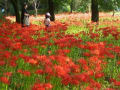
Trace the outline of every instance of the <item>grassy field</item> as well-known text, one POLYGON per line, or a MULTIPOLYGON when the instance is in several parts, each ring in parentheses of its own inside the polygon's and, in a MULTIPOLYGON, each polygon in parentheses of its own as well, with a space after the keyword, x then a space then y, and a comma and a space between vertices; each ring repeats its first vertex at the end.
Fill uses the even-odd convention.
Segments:
POLYGON ((119 16, 112 17, 111 14, 105 13, 100 13, 100 19, 99 23, 94 23, 90 21, 90 14, 85 14, 76 13, 72 14, 62 14, 56 15, 56 22, 51 22, 51 26, 46 29, 43 23, 44 16, 40 16, 36 19, 31 16, 31 23, 30 27, 26 27, 22 28, 21 25, 10 21, 9 20, 13 20, 14 22, 14 17, 7 17, 8 20, 4 21, 0 21, 1 25, 0 30, 0 90, 119 90, 120 88, 120 20, 119 16))

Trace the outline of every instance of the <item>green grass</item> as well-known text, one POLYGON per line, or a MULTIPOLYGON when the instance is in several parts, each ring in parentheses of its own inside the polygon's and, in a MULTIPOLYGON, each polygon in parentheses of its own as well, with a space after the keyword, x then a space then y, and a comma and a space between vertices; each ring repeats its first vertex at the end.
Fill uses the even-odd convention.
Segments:
POLYGON ((33 21, 32 24, 39 25, 43 24, 39 21, 33 21))
POLYGON ((75 25, 70 25, 72 26, 69 26, 66 32, 66 34, 76 34, 82 31, 86 31, 87 33, 88 29, 88 28, 83 27, 75 25))

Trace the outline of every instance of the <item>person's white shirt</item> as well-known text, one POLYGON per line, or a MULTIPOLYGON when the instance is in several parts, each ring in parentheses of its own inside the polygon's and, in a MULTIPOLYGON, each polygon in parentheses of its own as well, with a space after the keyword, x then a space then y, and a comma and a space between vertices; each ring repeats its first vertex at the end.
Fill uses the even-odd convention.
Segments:
POLYGON ((45 18, 44 22, 46 26, 49 26, 50 24, 50 18, 45 18))

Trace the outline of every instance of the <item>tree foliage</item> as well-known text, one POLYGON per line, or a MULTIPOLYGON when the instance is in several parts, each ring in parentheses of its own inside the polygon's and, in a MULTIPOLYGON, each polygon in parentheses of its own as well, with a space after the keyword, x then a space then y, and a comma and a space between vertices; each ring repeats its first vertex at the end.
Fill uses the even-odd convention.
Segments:
MULTIPOLYGON (((93 0, 9 0, 7 1, 11 1, 11 2, 13 6, 16 17, 16 21, 20 22, 19 21, 20 15, 17 13, 20 13, 21 7, 24 2, 28 2, 30 5, 30 7, 34 7, 35 8, 31 8, 35 10, 40 9, 40 12, 46 13, 44 12, 49 12, 53 15, 52 16, 53 21, 55 18, 54 13, 58 13, 64 11, 71 12, 75 11, 80 12, 86 12, 90 11, 91 7, 90 9, 91 6, 89 6, 93 3, 91 1, 93 0), (38 8, 38 4, 37 2, 33 3, 35 2, 33 1, 39 1, 40 3, 39 2, 39 6, 38 8), (36 3, 37 4, 35 7, 35 4, 36 3), (50 3, 51 1, 52 3, 52 4, 50 3)), ((98 2, 98 10, 101 11, 112 11, 119 10, 120 8, 120 0, 94 0, 98 2)), ((2 1, 4 0, 0 0, 0 7, 5 7, 5 2, 2 1)), ((37 14, 37 11, 36 12, 37 14)), ((38 12, 39 14, 39 11, 38 12)))

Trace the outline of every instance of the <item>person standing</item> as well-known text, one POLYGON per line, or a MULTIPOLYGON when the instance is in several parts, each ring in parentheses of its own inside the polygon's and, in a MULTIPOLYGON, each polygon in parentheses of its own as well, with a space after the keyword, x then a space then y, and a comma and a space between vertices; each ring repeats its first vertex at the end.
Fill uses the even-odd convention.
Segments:
POLYGON ((28 26, 30 25, 29 18, 29 14, 27 10, 27 6, 28 7, 26 3, 25 2, 23 7, 22 7, 21 20, 22 27, 23 27, 25 26, 23 25, 28 26))
POLYGON ((45 18, 44 23, 46 27, 49 27, 50 25, 50 15, 51 17, 50 13, 47 12, 45 15, 45 18))

